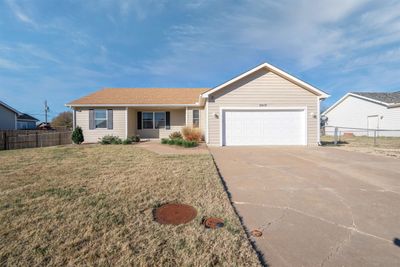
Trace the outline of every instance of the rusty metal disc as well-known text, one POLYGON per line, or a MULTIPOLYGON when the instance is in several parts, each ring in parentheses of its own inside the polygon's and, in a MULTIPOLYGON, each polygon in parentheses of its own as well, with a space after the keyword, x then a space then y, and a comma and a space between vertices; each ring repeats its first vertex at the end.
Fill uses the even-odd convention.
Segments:
POLYGON ((197 212, 195 208, 189 205, 175 203, 177 204, 166 204, 161 206, 154 211, 154 218, 158 223, 163 224, 169 224, 176 225, 183 224, 187 223, 191 221, 197 216, 197 212))
POLYGON ((252 230, 250 234, 255 237, 261 237, 263 233, 262 232, 262 231, 255 229, 256 230, 252 230))
POLYGON ((222 228, 224 225, 224 221, 222 219, 213 217, 211 217, 203 220, 203 223, 206 228, 216 229, 218 228, 222 228))

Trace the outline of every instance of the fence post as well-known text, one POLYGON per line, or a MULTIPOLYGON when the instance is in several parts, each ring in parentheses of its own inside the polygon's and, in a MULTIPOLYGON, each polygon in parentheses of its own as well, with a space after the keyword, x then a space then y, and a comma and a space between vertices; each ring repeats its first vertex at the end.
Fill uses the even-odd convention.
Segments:
POLYGON ((35 136, 36 146, 37 148, 39 144, 38 140, 39 142, 38 138, 39 140, 38 132, 35 132, 35 136))
POLYGON ((63 144, 62 143, 61 140, 62 142, 62 136, 60 131, 59 133, 59 145, 63 144))
POLYGON ((374 146, 378 145, 376 143, 377 139, 376 141, 377 135, 377 130, 374 130, 374 146))
POLYGON ((337 145, 338 141, 338 127, 335 127, 334 134, 334 145, 337 145))
POLYGON ((3 143, 4 146, 4 150, 7 150, 7 134, 5 131, 3 134, 3 138, 4 142, 3 140, 4 144, 3 143))

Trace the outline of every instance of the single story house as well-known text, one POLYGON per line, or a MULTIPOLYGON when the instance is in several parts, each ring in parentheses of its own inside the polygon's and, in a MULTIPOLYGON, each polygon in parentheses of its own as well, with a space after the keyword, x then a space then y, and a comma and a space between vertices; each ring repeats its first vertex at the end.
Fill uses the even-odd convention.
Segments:
POLYGON ((36 124, 39 120, 25 113, 24 113, 17 115, 17 129, 22 130, 29 130, 36 129, 36 124))
POLYGON ((264 63, 224 83, 213 88, 109 88, 101 90, 71 102, 65 105, 73 109, 74 127, 79 126, 83 129, 84 138, 86 142, 96 142, 105 135, 114 135, 123 138, 133 135, 138 135, 144 139, 168 137, 170 133, 181 130, 184 126, 197 127, 201 129, 207 144, 217 146, 254 145, 317 145, 319 141, 319 127, 320 101, 330 96, 329 95, 307 83, 267 63, 264 63))
POLYGON ((16 130, 17 128, 17 117, 20 113, 12 107, 1 101, 0 102, 0 130, 16 130))
POLYGON ((379 136, 400 136, 400 91, 395 92, 352 92, 348 93, 321 114, 327 118, 325 125, 328 126, 333 126, 326 129, 331 128, 326 134, 332 133, 332 127, 337 127, 348 128, 341 131, 350 132, 356 135, 373 135, 375 130, 381 130, 377 132, 379 136), (396 131, 384 131, 386 130, 398 130, 396 131))

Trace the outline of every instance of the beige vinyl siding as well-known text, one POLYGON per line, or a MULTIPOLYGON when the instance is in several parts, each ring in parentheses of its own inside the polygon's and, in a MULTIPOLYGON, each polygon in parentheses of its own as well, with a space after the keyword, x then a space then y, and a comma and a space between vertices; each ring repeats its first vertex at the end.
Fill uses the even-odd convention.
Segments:
POLYGON ((126 119, 125 121, 126 113, 126 109, 118 107, 103 107, 105 108, 97 107, 92 109, 113 109, 113 129, 97 129, 89 130, 89 111, 90 107, 84 108, 76 108, 76 125, 81 127, 83 131, 85 142, 92 143, 98 142, 100 137, 101 138, 106 135, 111 135, 121 137, 119 138, 124 139, 126 134, 126 119))
POLYGON ((199 117, 200 121, 199 123, 199 127, 203 134, 204 136, 205 132, 206 118, 206 113, 204 107, 188 107, 187 110, 186 116, 187 124, 185 125, 192 127, 193 125, 193 110, 199 110, 199 117))
POLYGON ((318 97, 314 94, 272 72, 262 69, 220 90, 209 96, 208 101, 208 117, 209 145, 220 145, 220 107, 243 107, 258 108, 262 105, 266 105, 268 108, 275 107, 307 107, 307 141, 308 145, 317 145, 317 136, 318 122, 317 118, 313 117, 311 113, 317 115, 317 109, 318 97))
POLYGON ((144 139, 150 139, 167 138, 170 133, 177 131, 181 131, 181 129, 185 124, 185 109, 140 109, 136 109, 133 116, 137 117, 137 111, 145 112, 168 111, 170 112, 170 129, 164 129, 166 128, 158 129, 145 129, 137 130, 137 126, 136 119, 135 120, 134 128, 139 136, 144 139))

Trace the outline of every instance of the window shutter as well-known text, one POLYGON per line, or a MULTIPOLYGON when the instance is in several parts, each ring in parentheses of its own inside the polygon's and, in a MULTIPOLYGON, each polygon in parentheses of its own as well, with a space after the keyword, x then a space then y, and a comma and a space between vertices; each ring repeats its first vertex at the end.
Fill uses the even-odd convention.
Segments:
POLYGON ((142 129, 142 112, 137 112, 137 129, 142 129))
POLYGON ((168 110, 166 113, 166 129, 170 129, 170 113, 168 110))
POLYGON ((93 109, 89 109, 89 129, 95 129, 95 124, 94 115, 94 111, 93 109))
POLYGON ((108 109, 107 112, 107 129, 113 129, 113 111, 112 109, 108 109))

